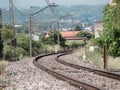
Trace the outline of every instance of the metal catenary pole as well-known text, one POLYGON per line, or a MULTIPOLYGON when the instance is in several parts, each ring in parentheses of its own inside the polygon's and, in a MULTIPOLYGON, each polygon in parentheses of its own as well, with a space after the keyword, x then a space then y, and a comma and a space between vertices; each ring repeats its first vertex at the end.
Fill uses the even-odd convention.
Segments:
MULTIPOLYGON (((15 36, 14 23, 14 15, 13 2, 12 0, 9 0, 9 4, 10 12, 10 28, 11 32, 11 36, 10 40, 11 38, 10 43, 10 53, 12 53, 11 49, 12 51, 12 45, 15 40, 15 36)), ((13 56, 15 59, 16 49, 15 51, 15 46, 13 45, 14 46, 13 51, 14 49, 14 56, 13 56)))
POLYGON ((29 22, 30 23, 29 30, 30 41, 28 42, 30 42, 29 49, 30 47, 29 53, 30 51, 30 57, 32 57, 32 16, 33 16, 46 9, 49 7, 54 7, 59 5, 51 4, 53 5, 49 5, 45 7, 34 13, 32 13, 32 7, 30 7, 29 22))
POLYGON ((32 10, 31 12, 32 7, 30 7, 30 8, 29 21, 30 25, 29 32, 29 36, 30 40, 29 38, 30 42, 30 57, 32 57, 32 19, 31 21, 32 17, 32 10))

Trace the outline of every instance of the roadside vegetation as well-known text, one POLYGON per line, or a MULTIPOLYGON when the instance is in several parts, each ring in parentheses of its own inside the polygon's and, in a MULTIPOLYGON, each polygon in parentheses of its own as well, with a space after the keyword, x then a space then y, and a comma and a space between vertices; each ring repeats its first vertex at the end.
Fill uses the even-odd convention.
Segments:
POLYGON ((0 75, 4 73, 5 67, 5 65, 3 64, 1 65, 0 66, 0 75))
MULTIPOLYGON (((115 0, 113 1, 117 4, 113 5, 107 5, 104 7, 103 14, 104 31, 100 32, 100 37, 96 39, 93 40, 93 35, 87 32, 81 32, 76 35, 79 37, 86 37, 86 40, 88 40, 92 42, 94 45, 98 46, 98 49, 96 51, 92 52, 91 53, 88 49, 87 52, 87 60, 88 60, 99 68, 102 68, 103 66, 103 47, 106 43, 107 44, 108 50, 108 67, 111 68, 119 69, 120 67, 120 63, 119 65, 120 59, 120 20, 117 18, 120 18, 120 2, 119 0, 115 0)), ((2 57, 3 59, 11 61, 11 58, 15 58, 15 60, 19 60, 26 56, 29 56, 29 34, 25 32, 21 32, 19 33, 15 36, 11 33, 10 28, 10 26, 3 26, 2 31, 2 33, 0 33, 0 58, 2 57), (14 37, 16 38, 16 42, 11 42, 11 38, 12 38, 14 37)), ((33 56, 35 56, 39 54, 51 52, 55 52, 67 49, 67 50, 72 48, 73 49, 77 48, 81 46, 82 48, 85 44, 89 45, 89 42, 87 41, 86 43, 85 39, 83 43, 83 41, 78 42, 78 41, 71 42, 67 42, 61 35, 57 30, 52 30, 48 32, 49 37, 45 37, 45 36, 40 34, 39 36, 39 40, 32 40, 32 50, 33 56), (59 37, 59 43, 58 40, 58 35, 59 37), (57 45, 59 44, 60 46, 57 45)), ((82 56, 84 52, 82 51, 80 51, 78 57, 78 58, 82 58, 82 56)), ((81 28, 77 26, 77 30, 81 30, 81 28)))
MULTIPOLYGON (((2 58, 9 61, 14 60, 19 60, 26 56, 29 56, 29 49, 30 45, 29 43, 30 41, 29 34, 24 32, 20 33, 19 33, 15 36, 12 35, 10 31, 10 27, 8 26, 3 26, 2 31, 1 38, 3 47, 1 47, 2 54, 0 55, 4 56, 2 58), (13 37, 15 37, 16 41, 12 42, 11 39, 13 37)), ((65 39, 62 38, 60 34, 59 35, 60 41, 59 39, 60 43, 59 41, 60 46, 58 46, 58 40, 57 38, 58 34, 57 30, 53 30, 49 31, 49 37, 44 37, 44 35, 38 35, 39 39, 40 40, 36 40, 32 39, 32 52, 33 56, 35 56, 43 53, 54 52, 61 51, 62 49, 60 48, 65 46, 65 39)))
POLYGON ((120 6, 120 0, 115 0, 112 2, 116 4, 112 5, 107 5, 104 7, 103 14, 103 22, 104 30, 100 33, 100 37, 95 40, 96 43, 99 47, 99 51, 102 51, 103 45, 106 44, 107 44, 108 50, 108 54, 113 57, 115 58, 116 57, 120 57, 120 20, 117 18, 120 18, 120 8, 119 10, 120 6))
MULTIPOLYGON (((108 63, 108 69, 120 69, 120 20, 117 18, 120 18, 120 0, 114 0, 113 3, 114 3, 113 5, 109 5, 109 4, 104 7, 103 12, 103 18, 102 20, 104 29, 100 33, 100 37, 97 38, 92 41, 93 42, 93 46, 97 46, 98 48, 94 51, 92 52, 87 49, 87 53, 86 56, 87 56, 86 60, 87 60, 91 63, 97 67, 102 69, 103 67, 103 46, 106 45, 107 45, 108 63)), ((76 55, 79 59, 83 59, 82 58, 84 54, 84 50, 83 47, 81 51, 80 49, 80 51, 76 53, 76 55)), ((89 47, 89 44, 86 45, 89 47)))
POLYGON ((0 75, 4 73, 5 72, 5 68, 8 63, 7 61, 3 60, 1 61, 0 62, 0 75))
MULTIPOLYGON (((87 49, 86 58, 86 60, 83 60, 83 56, 85 51, 84 48, 81 48, 74 53, 74 54, 78 59, 83 61, 86 62, 86 61, 90 63, 94 66, 98 68, 99 69, 103 69, 103 64, 104 66, 103 59, 103 55, 96 50, 94 51, 90 51, 88 47, 87 49)), ((107 56, 108 60, 108 69, 120 69, 120 57, 114 58, 110 56, 107 56)))

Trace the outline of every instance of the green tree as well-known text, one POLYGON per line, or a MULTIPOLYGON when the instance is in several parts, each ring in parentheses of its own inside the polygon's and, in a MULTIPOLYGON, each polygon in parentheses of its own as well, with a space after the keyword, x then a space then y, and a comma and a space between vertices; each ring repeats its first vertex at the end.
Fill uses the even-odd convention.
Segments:
POLYGON ((17 36, 17 47, 20 47, 26 51, 26 55, 29 55, 29 37, 26 35, 28 34, 22 33, 18 35, 17 36))
POLYGON ((100 38, 97 38, 96 41, 99 47, 102 49, 104 44, 107 44, 108 48, 108 54, 114 57, 119 57, 120 55, 120 19, 119 21, 120 15, 120 0, 114 0, 113 2, 117 4, 113 5, 107 5, 105 6, 103 11, 104 15, 103 14, 104 29, 100 36, 100 38))
POLYGON ((78 37, 87 37, 85 38, 90 39, 94 36, 88 32, 84 32, 82 31, 78 33, 77 36, 78 37))
POLYGON ((8 39, 12 39, 10 38, 14 37, 10 29, 10 26, 3 26, 2 30, 2 34, 3 40, 8 39))
POLYGON ((63 38, 62 38, 61 34, 56 30, 52 30, 48 32, 49 36, 48 38, 42 37, 42 41, 45 43, 53 45, 51 44, 58 44, 58 33, 59 35, 59 41, 61 46, 64 46, 65 45, 65 41, 67 41, 63 38))
MULTIPOLYGON (((24 49, 20 51, 24 51, 23 50, 27 53, 22 54, 25 55, 29 55, 29 46, 30 48, 29 43, 29 36, 27 34, 23 33, 22 33, 18 35, 17 38, 17 47, 24 49)), ((43 45, 39 39, 38 41, 32 40, 32 51, 33 55, 35 55, 40 54, 43 50, 43 48, 44 50, 43 45)))
POLYGON ((3 56, 3 42, 2 37, 0 32, 0 58, 4 57, 3 56))
POLYGON ((74 29, 79 31, 83 29, 83 26, 81 24, 79 25, 78 25, 75 27, 76 28, 74 29))

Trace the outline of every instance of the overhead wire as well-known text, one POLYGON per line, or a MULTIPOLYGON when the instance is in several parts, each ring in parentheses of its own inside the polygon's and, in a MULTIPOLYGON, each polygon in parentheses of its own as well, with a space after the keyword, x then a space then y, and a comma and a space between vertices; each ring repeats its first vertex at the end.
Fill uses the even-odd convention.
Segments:
MULTIPOLYGON (((14 3, 16 2, 16 4, 17 4, 16 0, 13 4, 14 7, 18 13, 24 16, 28 16, 29 15, 25 14, 18 9, 15 5, 14 3)), ((23 8, 22 7, 22 9, 23 9, 23 8)))
MULTIPOLYGON (((49 17, 48 19, 52 19, 51 18, 55 19, 56 18, 56 19, 59 18, 60 19, 64 16, 61 14, 60 13, 57 9, 56 7, 49 7, 51 12, 52 12, 53 15, 51 15, 43 13, 41 14, 48 16, 46 17, 50 16, 49 17), (57 12, 57 13, 56 14, 56 12, 57 12), (55 16, 56 16, 57 17, 55 17, 55 16)), ((22 12, 16 7, 14 3, 13 4, 13 5, 15 9, 19 14, 25 16, 29 16, 27 15, 22 12)), ((45 0, 48 5, 51 5, 48 0, 45 0)), ((53 23, 57 21, 52 21, 52 23, 53 23)), ((15 0, 15 2, 16 2, 16 1, 15 0)))
POLYGON ((15 7, 15 5, 13 5, 17 12, 22 15, 25 16, 29 16, 26 14, 24 14, 15 7))
POLYGON ((21 10, 24 9, 20 4, 17 4, 19 3, 15 0, 14 0, 14 4, 18 5, 16 6, 19 7, 21 10))
MULTIPOLYGON (((54 15, 59 17, 61 15, 58 15, 54 10, 53 11, 54 7, 49 7, 49 8, 53 14, 54 15)), ((44 1, 48 4, 46 5, 51 5, 48 0, 46 0, 44 1)))
POLYGON ((23 13, 16 7, 14 3, 13 2, 13 6, 18 13, 24 16, 29 16, 23 13))

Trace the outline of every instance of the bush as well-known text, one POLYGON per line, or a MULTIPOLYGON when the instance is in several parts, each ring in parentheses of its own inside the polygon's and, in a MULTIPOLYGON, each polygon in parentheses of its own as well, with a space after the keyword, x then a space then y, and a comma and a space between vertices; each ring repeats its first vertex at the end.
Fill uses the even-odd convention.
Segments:
POLYGON ((4 73, 5 67, 5 65, 0 65, 0 74, 4 73))
POLYGON ((65 45, 69 48, 77 48, 81 46, 83 46, 84 42, 82 41, 74 41, 72 42, 66 42, 65 45))
POLYGON ((82 31, 78 33, 77 36, 78 37, 87 37, 85 38, 90 39, 94 36, 90 33, 85 31, 85 32, 82 31))
POLYGON ((24 49, 20 47, 16 47, 15 50, 16 51, 15 55, 17 60, 19 60, 23 58, 23 57, 27 55, 27 53, 24 49))

